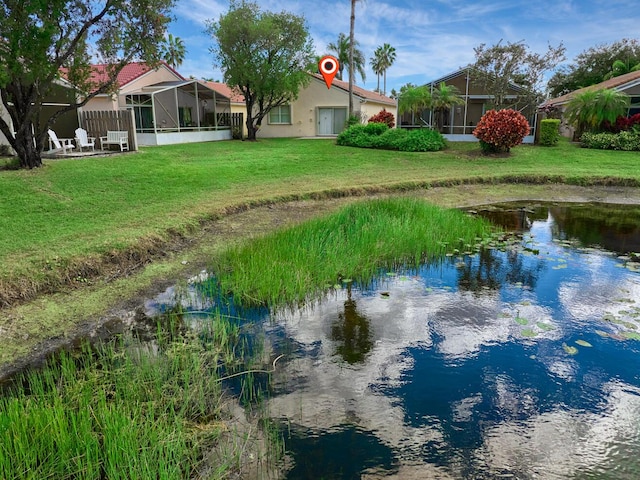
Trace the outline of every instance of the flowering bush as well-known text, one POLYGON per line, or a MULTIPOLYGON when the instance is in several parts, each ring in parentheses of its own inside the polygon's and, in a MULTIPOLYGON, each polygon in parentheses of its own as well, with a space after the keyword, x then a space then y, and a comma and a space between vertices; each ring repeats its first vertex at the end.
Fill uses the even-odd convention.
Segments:
POLYGON ((482 117, 473 133, 480 141, 481 148, 486 153, 509 152, 510 148, 520 144, 526 135, 529 134, 530 128, 529 124, 525 117, 519 112, 511 109, 503 110, 488 110, 482 117))
POLYGON ((367 121, 370 123, 383 123, 387 124, 389 128, 393 128, 395 125, 395 120, 394 115, 390 112, 388 112, 384 109, 372 117, 367 121))

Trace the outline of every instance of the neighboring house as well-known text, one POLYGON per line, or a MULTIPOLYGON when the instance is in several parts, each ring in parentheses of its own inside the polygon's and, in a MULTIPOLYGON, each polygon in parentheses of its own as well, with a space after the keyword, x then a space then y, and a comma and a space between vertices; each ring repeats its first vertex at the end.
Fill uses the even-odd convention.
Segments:
MULTIPOLYGON (((472 70, 468 68, 463 68, 426 84, 432 93, 442 83, 457 87, 459 96, 466 101, 461 105, 457 105, 449 109, 445 122, 442 126, 442 134, 450 141, 478 141, 473 135, 474 129, 486 111, 491 109, 490 102, 493 97, 485 89, 473 83, 472 70)), ((431 110, 425 110, 419 118, 412 118, 411 113, 405 113, 401 119, 401 126, 406 127, 433 126, 435 113, 431 110)), ((526 136, 523 143, 533 143, 537 119, 535 106, 526 106, 522 105, 517 107, 527 118, 531 127, 530 135, 526 136)), ((510 84, 509 94, 505 97, 517 105, 518 96, 522 93, 522 88, 514 84, 510 84)))
POLYGON ((242 127, 242 134, 245 138, 247 134, 246 121, 246 106, 244 96, 240 93, 233 90, 226 83, 219 82, 203 81, 204 85, 224 96, 230 99, 230 110, 232 114, 242 114, 243 118, 242 127))
MULTIPOLYGON (((117 78, 117 92, 113 94, 100 94, 93 98, 82 108, 82 112, 103 111, 133 110, 135 119, 135 130, 138 145, 158 145, 231 139, 230 115, 231 111, 229 98, 213 90, 200 81, 185 78, 164 62, 153 68, 142 62, 133 62, 123 68, 117 78)), ((106 78, 106 65, 92 65, 93 77, 96 82, 103 82, 106 78)))
MULTIPOLYGON (((346 124, 349 100, 348 83, 334 79, 330 90, 321 75, 310 73, 311 79, 309 84, 305 88, 301 89, 297 98, 289 104, 283 105, 272 109, 263 120, 258 136, 263 138, 294 137, 335 136, 343 130, 346 124)), ((396 101, 390 98, 354 85, 353 89, 354 97, 354 112, 358 112, 363 122, 374 115, 385 109, 397 117, 397 108, 396 101)), ((232 92, 225 84, 214 84, 210 82, 206 84, 219 91, 232 95, 231 107, 233 112, 237 111, 243 113, 246 121, 246 108, 243 97, 232 92)))
MULTIPOLYGON (((640 113, 640 71, 634 71, 609 79, 597 84, 582 88, 558 97, 545 101, 540 107, 556 107, 562 112, 565 110, 567 105, 575 95, 590 90, 612 89, 626 94, 630 96, 630 107, 628 112, 628 116, 640 113)), ((572 138, 574 133, 574 128, 564 122, 561 125, 561 133, 565 136, 572 138)))

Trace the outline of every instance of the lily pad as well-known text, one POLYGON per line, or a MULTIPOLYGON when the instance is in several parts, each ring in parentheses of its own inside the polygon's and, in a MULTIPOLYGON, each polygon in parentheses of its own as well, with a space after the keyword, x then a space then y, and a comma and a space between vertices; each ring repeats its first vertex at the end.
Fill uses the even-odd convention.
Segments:
POLYGON ((520 325, 526 325, 528 324, 528 320, 525 318, 518 316, 516 316, 514 320, 516 320, 514 321, 520 325))
POLYGON ((621 334, 625 339, 634 340, 640 340, 640 333, 638 332, 632 332, 626 331, 628 332, 622 332, 621 334))
POLYGON ((567 268, 567 264, 566 263, 564 264, 557 265, 552 267, 553 270, 565 269, 567 268))
POLYGON ((575 343, 581 346, 586 347, 592 347, 592 344, 584 340, 580 339, 578 340, 576 340, 575 343))
POLYGON ((548 331, 555 330, 556 327, 554 325, 547 323, 542 322, 538 322, 536 325, 542 330, 544 331, 548 331))
POLYGON ((562 346, 565 352, 569 355, 575 355, 578 353, 578 349, 576 347, 570 346, 565 343, 563 343, 562 346))
POLYGON ((528 329, 524 329, 521 331, 521 335, 524 337, 531 338, 535 337, 539 334, 533 330, 529 328, 528 329))
POLYGON ((600 330, 595 330, 595 333, 602 337, 609 337, 610 335, 610 334, 604 331, 600 330))

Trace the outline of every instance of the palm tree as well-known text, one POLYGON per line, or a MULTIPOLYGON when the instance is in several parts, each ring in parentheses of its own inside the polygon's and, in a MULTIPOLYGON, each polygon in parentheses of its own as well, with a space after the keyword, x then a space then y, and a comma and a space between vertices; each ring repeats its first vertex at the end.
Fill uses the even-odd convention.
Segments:
POLYGON ((183 42, 179 37, 175 37, 171 34, 169 34, 162 47, 163 53, 163 58, 168 64, 174 68, 176 68, 182 64, 186 53, 186 49, 183 42))
MULTIPOLYGON (((332 53, 334 53, 339 62, 339 69, 337 75, 336 75, 339 80, 343 80, 343 74, 345 66, 349 66, 349 40, 344 33, 340 33, 336 43, 331 43, 327 46, 327 50, 332 53)), ((366 63, 364 55, 358 47, 360 42, 355 41, 354 55, 354 68, 364 81, 366 77, 365 66, 366 63)))
MULTIPOLYGON (((353 114, 353 84, 354 80, 355 58, 356 41, 355 40, 355 6, 358 0, 351 0, 350 28, 349 45, 349 56, 348 54, 349 62, 349 104, 348 113, 350 119, 353 114)), ((364 57, 362 63, 364 66, 364 57)))
POLYGON ((385 43, 375 51, 380 53, 378 53, 381 64, 381 71, 384 76, 384 83, 383 94, 386 95, 386 72, 392 65, 395 61, 396 57, 396 51, 394 47, 387 43, 385 43))
POLYGON ((380 46, 374 52, 374 56, 370 58, 370 64, 374 72, 377 76, 377 86, 376 91, 380 93, 380 77, 383 72, 383 64, 381 56, 382 51, 380 46))
POLYGON ((428 88, 425 86, 416 86, 409 83, 401 88, 398 98, 398 113, 401 115, 407 112, 412 112, 413 122, 414 124, 416 116, 420 117, 420 113, 425 109, 431 107, 432 98, 428 88))
POLYGON ((614 124, 618 116, 626 114, 630 104, 630 96, 612 89, 602 89, 600 90, 588 90, 574 95, 569 102, 565 114, 568 122, 576 127, 576 136, 579 137, 584 131, 598 131, 606 120, 607 121, 614 124))
POLYGON ((434 112, 434 118, 437 130, 441 130, 444 124, 444 119, 447 112, 452 107, 456 105, 463 105, 466 101, 461 97, 459 95, 459 90, 453 85, 448 85, 443 82, 441 82, 436 90, 433 91, 432 100, 432 105, 434 112))

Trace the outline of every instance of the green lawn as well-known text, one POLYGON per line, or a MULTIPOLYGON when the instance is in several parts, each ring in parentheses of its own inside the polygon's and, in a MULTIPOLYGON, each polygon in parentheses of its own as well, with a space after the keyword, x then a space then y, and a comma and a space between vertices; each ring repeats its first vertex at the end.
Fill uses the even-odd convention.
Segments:
POLYGON ((448 150, 435 153, 406 153, 339 147, 329 140, 270 139, 257 142, 236 141, 144 148, 138 153, 106 157, 47 161, 44 168, 31 171, 0 171, 0 298, 3 288, 28 280, 34 291, 72 261, 116 252, 146 240, 164 238, 167 231, 184 231, 199 221, 239 205, 352 190, 397 188, 467 182, 529 181, 540 182, 550 180, 581 184, 604 181, 632 185, 640 184, 637 153, 587 150, 566 142, 552 148, 523 146, 513 149, 510 158, 478 157, 478 144, 452 144, 448 150))

